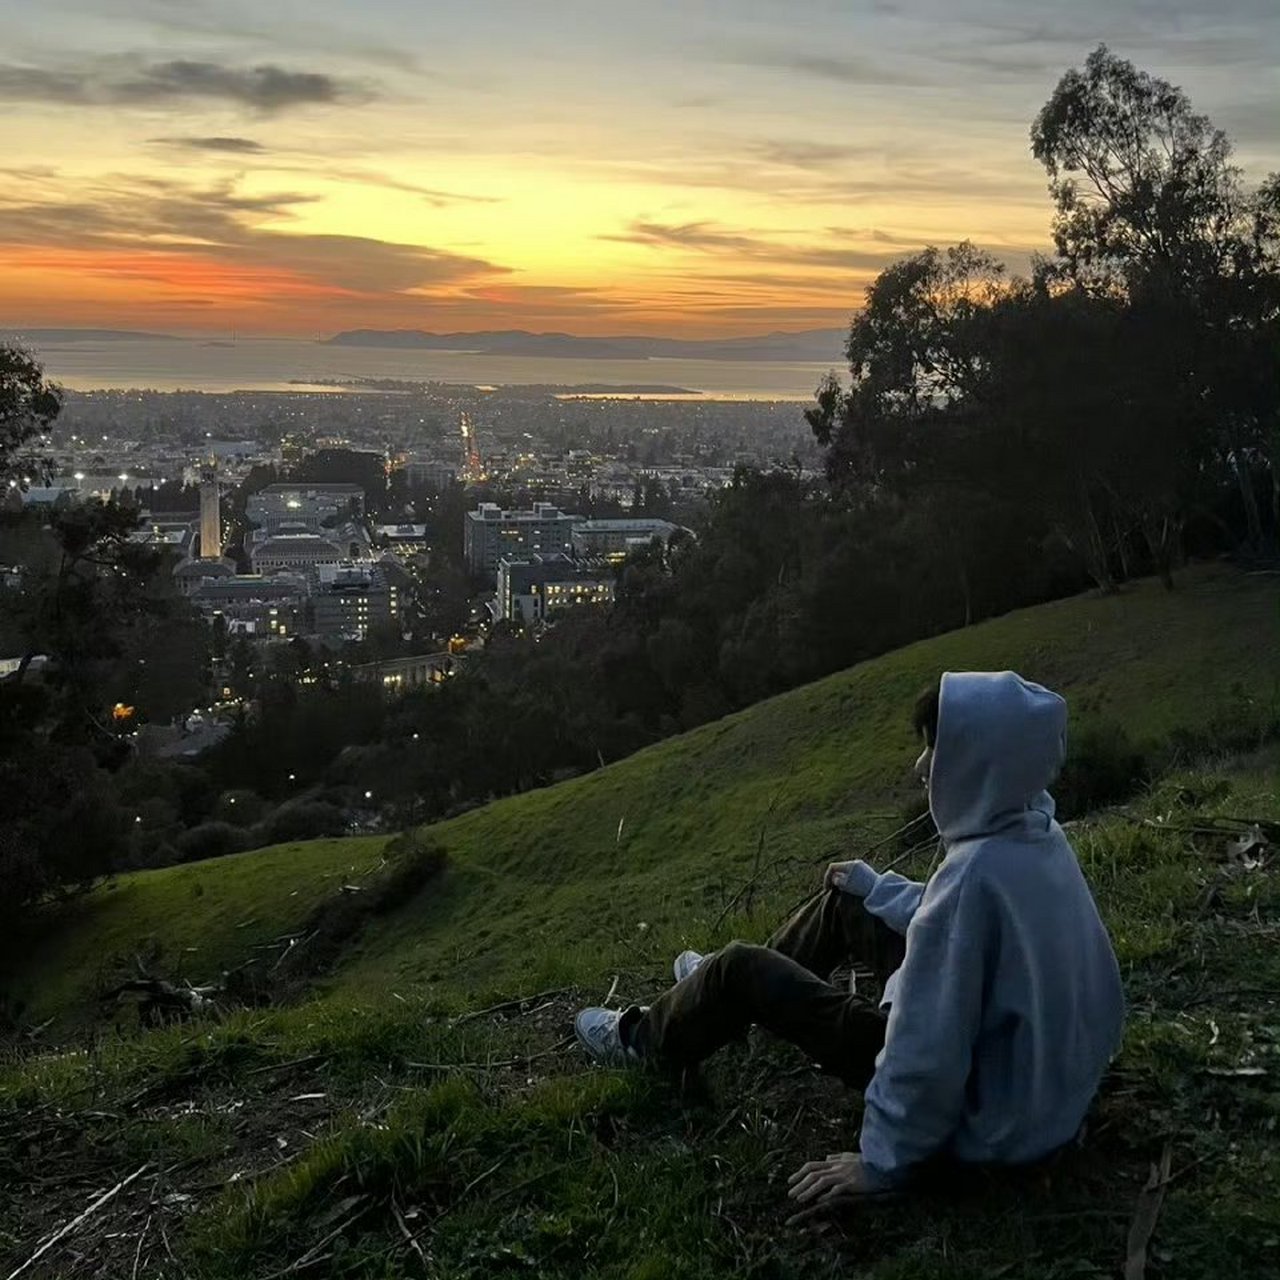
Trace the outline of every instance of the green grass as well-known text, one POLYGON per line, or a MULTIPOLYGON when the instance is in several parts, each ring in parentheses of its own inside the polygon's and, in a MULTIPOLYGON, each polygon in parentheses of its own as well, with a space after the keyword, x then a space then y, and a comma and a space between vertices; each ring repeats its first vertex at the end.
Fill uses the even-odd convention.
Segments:
POLYGON ((1203 833, 1218 814, 1280 819, 1280 751, 1263 741, 1276 722, 1278 617, 1274 580, 1201 569, 1173 596, 1146 583, 1118 598, 1080 597, 918 644, 667 742, 585 778, 481 808, 430 830, 451 858, 441 878, 369 928, 307 1001, 139 1034, 90 1034, 91 994, 104 969, 148 947, 168 975, 201 980, 242 962, 254 946, 289 930, 343 881, 366 877, 380 861, 381 842, 320 841, 128 877, 81 900, 18 969, 32 1019, 80 1050, 26 1055, 0 1071, 0 1263, 18 1266, 41 1237, 142 1163, 149 1171, 47 1274, 128 1273, 225 1277, 295 1272, 344 1276, 801 1277, 856 1275, 895 1280, 942 1277, 1115 1275, 1123 1263, 1127 1225, 1148 1166, 1171 1143, 1174 1174, 1148 1263, 1151 1280, 1272 1275, 1280 1262, 1280 863, 1248 868, 1228 856, 1225 837, 1203 833), (764 933, 830 857, 851 855, 891 832, 918 797, 906 774, 914 752, 903 717, 917 688, 943 668, 1011 666, 1068 692, 1075 726, 1103 739, 1118 727, 1166 773, 1124 809, 1075 824, 1073 838, 1117 945, 1132 1010, 1125 1049, 1098 1102, 1084 1149, 1029 1177, 978 1176, 889 1210, 867 1210, 847 1234, 819 1238, 782 1229, 784 1178, 804 1159, 854 1145, 859 1100, 810 1070, 797 1053, 759 1038, 719 1056, 698 1083, 596 1070, 563 1042, 573 1009, 617 984, 618 999, 640 999, 659 988, 678 947, 764 933), (149 1214, 168 1226, 169 1244, 137 1234, 149 1214), (1178 754, 1217 746, 1223 757, 1179 767, 1178 754), (522 1010, 467 1011, 544 991, 522 1010), (757 864, 758 888, 717 920, 757 864))
MULTIPOLYGON (((603 969, 657 972, 672 945, 709 940, 709 927, 752 868, 758 846, 767 864, 790 858, 817 863, 893 830, 903 807, 919 799, 908 769, 915 752, 905 718, 916 691, 942 669, 1015 669, 1068 693, 1075 736, 1121 728, 1136 742, 1166 753, 1172 739, 1198 744, 1234 736, 1242 748, 1280 717, 1280 613, 1274 579, 1204 567, 1188 574, 1175 594, 1146 581, 1115 597, 1084 596, 1028 610, 913 645, 650 748, 605 769, 554 787, 499 801, 431 829, 451 857, 451 869, 405 909, 370 931, 332 986, 354 998, 380 1000, 390 990, 455 998, 514 985, 588 980, 603 969)), ((117 972, 139 951, 168 976, 203 982, 246 961, 253 947, 296 926, 321 897, 378 860, 378 841, 357 840, 288 845, 209 862, 127 875, 76 904, 16 957, 10 988, 33 1021, 83 1019, 105 974, 117 972)))
POLYGON ((151 974, 198 981, 213 980, 250 957, 254 948, 285 932, 346 881, 363 879, 377 867, 386 838, 369 838, 281 845, 260 856, 255 852, 120 876, 82 897, 59 906, 53 920, 42 920, 35 938, 22 938, 8 957, 15 971, 7 984, 12 1002, 26 1008, 28 1021, 39 1022, 58 1014, 73 1024, 98 1015, 97 995, 123 978, 137 975, 139 963, 151 974))

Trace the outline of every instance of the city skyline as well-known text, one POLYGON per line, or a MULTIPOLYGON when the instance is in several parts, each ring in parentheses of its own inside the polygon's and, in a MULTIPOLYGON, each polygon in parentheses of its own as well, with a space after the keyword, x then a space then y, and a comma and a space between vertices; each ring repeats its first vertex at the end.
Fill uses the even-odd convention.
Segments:
POLYGON ((879 269, 925 244, 971 239, 1019 268, 1049 243, 1046 177, 1029 152, 1027 129, 1060 76, 1100 43, 1182 88, 1236 142, 1238 163, 1254 178, 1277 166, 1272 138, 1280 97, 1280 14, 1262 0, 1049 4, 835 3, 830 0, 660 0, 640 8, 567 0, 549 6, 485 0, 428 12, 406 0, 259 5, 148 0, 51 0, 37 7, 0 0, 9 39, 0 67, 6 185, 0 196, 0 325, 311 335, 347 328, 504 329, 713 337, 844 325, 879 269))

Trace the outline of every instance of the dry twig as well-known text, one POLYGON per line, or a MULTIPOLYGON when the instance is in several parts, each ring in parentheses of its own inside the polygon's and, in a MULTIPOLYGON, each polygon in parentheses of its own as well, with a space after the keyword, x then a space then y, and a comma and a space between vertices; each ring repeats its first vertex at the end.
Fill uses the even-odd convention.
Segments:
POLYGON ((455 1025, 467 1022, 487 1015, 521 1007, 534 1002, 551 998, 569 993, 573 988, 563 987, 503 1001, 493 1005, 457 1016, 453 1021, 455 1025))
POLYGON ((149 1213, 142 1230, 139 1234, 138 1242, 133 1264, 131 1275, 132 1280, 136 1280, 138 1272, 142 1247, 151 1224, 151 1216, 149 1213))
POLYGON ((424 1268, 429 1270, 430 1265, 427 1257, 415 1236, 410 1230, 394 1196, 391 1201, 392 1214, 398 1229, 408 1245, 418 1257, 422 1263, 424 1268))
POLYGON ((1172 1144, 1166 1141, 1159 1167, 1153 1164, 1147 1181, 1138 1198, 1128 1236, 1124 1269, 1124 1280, 1145 1280, 1147 1249, 1161 1209, 1169 1180, 1172 1157, 1172 1144))
POLYGON ((104 1193, 79 1215, 69 1223, 60 1229, 34 1252, 27 1260, 9 1274, 6 1280, 14 1280, 64 1239, 70 1235, 93 1215, 145 1172, 151 1165, 145 1164, 104 1193))

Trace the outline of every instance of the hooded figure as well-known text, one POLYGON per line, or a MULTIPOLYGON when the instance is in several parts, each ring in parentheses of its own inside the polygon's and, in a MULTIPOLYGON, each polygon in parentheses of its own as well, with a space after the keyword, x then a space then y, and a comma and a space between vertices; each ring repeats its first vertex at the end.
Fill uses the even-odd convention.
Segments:
POLYGON ((1046 788, 1063 763, 1067 714, 1063 698, 1010 672, 945 674, 917 720, 928 746, 917 765, 927 767, 931 813, 945 845, 945 858, 926 886, 855 860, 830 865, 823 887, 761 946, 735 941, 707 956, 685 950, 672 965, 676 984, 647 1007, 583 1009, 574 1023, 581 1043, 599 1061, 622 1063, 653 1059, 686 1066, 702 1060, 756 1024, 793 1043, 865 1096, 860 1156, 848 1151, 806 1164, 791 1180, 788 1196, 802 1207, 796 1222, 856 1195, 893 1188, 927 1161, 941 1156, 974 1163, 1023 1164, 1042 1158, 1074 1137, 1121 1036, 1124 999, 1111 943, 1046 788), (879 1005, 827 980, 833 969, 849 959, 872 971, 884 986, 879 1005))
POLYGON ((945 858, 926 886, 855 863, 846 889, 862 897, 866 910, 906 937, 905 959, 885 986, 886 1036, 866 1093, 861 1148, 862 1163, 875 1181, 891 1186, 931 1156, 948 1155, 969 1162, 1025 1163, 1043 1157, 1074 1138, 1122 1034, 1123 994, 1114 952, 1072 848, 1054 818, 1055 804, 1046 789, 1064 761, 1067 712, 1063 698, 1010 672, 947 674, 942 677, 936 740, 928 786, 931 813, 945 844, 945 858))

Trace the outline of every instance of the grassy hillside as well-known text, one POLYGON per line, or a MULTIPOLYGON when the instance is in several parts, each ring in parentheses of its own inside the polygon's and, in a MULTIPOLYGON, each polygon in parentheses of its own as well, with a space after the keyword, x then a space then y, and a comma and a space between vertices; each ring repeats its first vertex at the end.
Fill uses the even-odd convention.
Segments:
MULTIPOLYGON (((1118 598, 1069 600, 922 643, 753 708, 567 784, 490 805, 430 830, 451 858, 442 876, 367 929, 311 999, 295 1006, 248 1010, 139 1035, 89 1035, 95 985, 141 951, 170 978, 209 979, 298 925, 344 883, 376 880, 382 841, 322 841, 128 877, 77 902, 41 943, 17 948, 14 982, 48 1037, 70 1036, 81 1051, 28 1053, 0 1072, 0 1273, 6 1274, 103 1192, 137 1171, 136 1180, 25 1275, 200 1275, 770 1277, 863 1275, 886 1279, 1116 1275, 1149 1165, 1168 1150, 1173 1170, 1146 1274, 1154 1278, 1268 1275, 1280 1257, 1280 949, 1280 835, 1243 855, 1233 846, 1242 818, 1280 821, 1280 753, 1263 743, 1280 707, 1276 579, 1203 569, 1172 595, 1145 584, 1118 598), (917 688, 943 669, 1010 666, 1067 691, 1077 740, 1105 763, 1116 725, 1162 766, 1213 748, 1222 758, 1179 767, 1124 808, 1076 825, 1077 848, 1117 942, 1131 1004, 1129 1037, 1080 1149, 1027 1179, 980 1175, 822 1237, 782 1229, 784 1177, 804 1159, 853 1145, 859 1103, 789 1050, 760 1039, 720 1055, 697 1082, 595 1070, 565 1041, 579 1004, 643 999, 661 986, 673 951, 734 935, 760 937, 832 856, 857 854, 890 835, 918 796, 906 776, 914 751, 903 717, 917 688)), ((927 873, 930 849, 906 864, 927 873)))
MULTIPOLYGON (((1017 669, 1069 694, 1074 739, 1121 727, 1141 746, 1236 735, 1241 742, 1280 713, 1280 617, 1275 579, 1202 568, 1173 595, 1148 582, 1110 599, 1087 596, 1027 610, 917 644, 763 703, 566 784, 497 802, 431 829, 453 860, 449 875, 367 937, 340 974, 339 986, 372 1000, 390 986, 456 998, 473 989, 584 978, 606 966, 657 972, 673 944, 707 942, 709 927, 760 857, 795 874, 893 830, 903 805, 918 802, 907 713, 917 690, 944 669, 1017 669)), ((288 845, 207 862, 124 876, 69 908, 39 942, 20 947, 10 985, 33 1021, 95 1014, 94 990, 144 956, 154 972, 200 983, 242 963, 267 940, 293 929, 322 897, 377 865, 381 841, 337 840, 288 845)))

